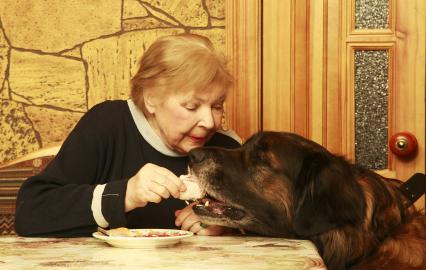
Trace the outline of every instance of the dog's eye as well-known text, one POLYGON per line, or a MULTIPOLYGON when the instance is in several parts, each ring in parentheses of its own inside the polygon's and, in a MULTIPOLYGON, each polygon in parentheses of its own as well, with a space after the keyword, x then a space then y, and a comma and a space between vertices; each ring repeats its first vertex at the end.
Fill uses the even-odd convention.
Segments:
POLYGON ((244 157, 246 163, 247 161, 250 165, 251 164, 261 165, 264 161, 267 150, 267 145, 263 143, 258 142, 258 143, 250 145, 250 147, 246 147, 247 151, 244 152, 244 157))
POLYGON ((256 151, 259 152, 264 152, 268 150, 268 145, 265 143, 260 143, 256 145, 256 151))
POLYGON ((255 160, 260 161, 262 156, 262 155, 261 153, 257 151, 253 151, 251 155, 251 159, 257 161, 255 160))
POLYGON ((251 150, 250 158, 256 162, 260 162, 264 159, 265 155, 265 151, 263 147, 258 147, 260 148, 255 148, 252 152, 251 150))
POLYGON ((261 160, 261 153, 255 149, 254 148, 249 151, 246 151, 243 156, 244 157, 244 161, 248 164, 259 164, 259 163, 261 160))

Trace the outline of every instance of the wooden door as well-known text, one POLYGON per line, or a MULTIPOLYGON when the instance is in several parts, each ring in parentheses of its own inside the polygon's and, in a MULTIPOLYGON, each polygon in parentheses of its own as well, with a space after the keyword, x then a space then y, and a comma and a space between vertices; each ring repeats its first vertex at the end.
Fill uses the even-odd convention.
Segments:
MULTIPOLYGON (((228 125, 233 128, 245 139, 258 130, 279 130, 296 132, 321 144, 334 153, 346 156, 349 160, 356 161, 387 176, 407 180, 414 172, 425 172, 425 68, 426 2, 422 0, 388 0, 372 1, 344 0, 234 0, 227 3, 227 35, 228 52, 231 58, 231 67, 237 79, 235 88, 231 95, 226 108, 228 125), (402 131, 408 131, 416 137, 418 144, 417 154, 410 159, 398 157, 389 150, 387 144, 392 135, 402 131)), ((424 208, 424 199, 416 205, 424 208)))

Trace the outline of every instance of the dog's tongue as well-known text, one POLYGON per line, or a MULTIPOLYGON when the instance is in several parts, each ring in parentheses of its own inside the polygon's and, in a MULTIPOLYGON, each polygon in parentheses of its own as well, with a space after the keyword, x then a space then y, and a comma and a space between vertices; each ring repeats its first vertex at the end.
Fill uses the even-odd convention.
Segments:
POLYGON ((214 200, 212 200, 205 198, 201 200, 193 207, 194 211, 197 215, 219 218, 229 217, 233 220, 240 220, 245 216, 245 212, 236 208, 227 205, 226 203, 214 200))
POLYGON ((200 199, 204 197, 205 192, 202 191, 198 183, 198 179, 193 175, 187 174, 189 175, 182 175, 179 177, 183 182, 187 188, 186 191, 180 193, 179 199, 182 200, 193 200, 200 199))

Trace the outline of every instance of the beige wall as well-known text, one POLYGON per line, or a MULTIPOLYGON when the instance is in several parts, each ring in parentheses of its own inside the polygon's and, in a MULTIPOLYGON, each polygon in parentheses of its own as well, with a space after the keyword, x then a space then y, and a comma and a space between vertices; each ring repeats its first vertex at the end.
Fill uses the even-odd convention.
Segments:
POLYGON ((159 36, 187 31, 204 35, 210 37, 218 49, 225 52, 225 21, 224 0, 89 0, 58 0, 38 1, 16 0, 0 0, 0 164, 15 159, 39 149, 60 143, 67 135, 82 115, 95 104, 108 99, 127 99, 129 90, 129 80, 136 70, 139 58, 145 49, 159 36))

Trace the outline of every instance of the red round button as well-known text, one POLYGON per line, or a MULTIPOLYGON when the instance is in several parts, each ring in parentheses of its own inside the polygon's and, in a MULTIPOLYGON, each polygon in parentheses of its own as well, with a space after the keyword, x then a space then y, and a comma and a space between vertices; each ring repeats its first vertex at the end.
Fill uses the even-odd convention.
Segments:
POLYGON ((404 158, 410 157, 414 156, 417 152, 418 144, 417 145, 417 140, 414 135, 408 132, 404 131, 403 132, 399 132, 393 135, 389 140, 389 147, 392 152, 393 153, 399 157, 404 158))

